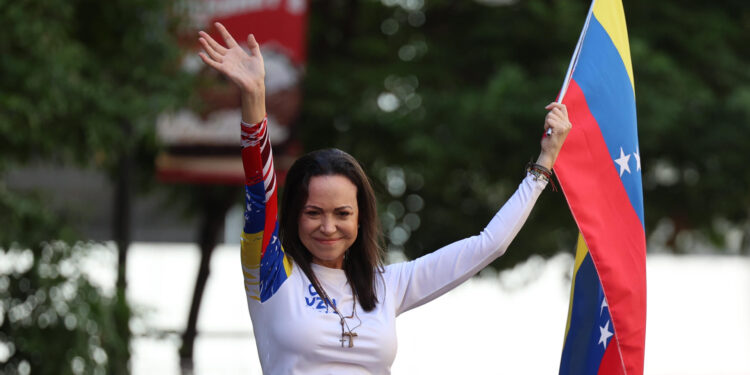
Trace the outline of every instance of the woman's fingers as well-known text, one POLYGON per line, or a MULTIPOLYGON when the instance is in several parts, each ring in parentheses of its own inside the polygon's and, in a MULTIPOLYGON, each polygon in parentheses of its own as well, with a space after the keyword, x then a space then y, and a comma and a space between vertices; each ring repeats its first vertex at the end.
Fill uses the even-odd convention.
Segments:
POLYGON ((234 39, 224 26, 221 23, 217 22, 213 25, 215 25, 224 39, 224 40, 226 44, 230 49, 238 46, 238 45, 234 39))
POLYGON ((552 119, 556 121, 562 121, 566 118, 565 117, 561 109, 557 108, 554 108, 551 112, 552 116, 552 119))
POLYGON ((566 134, 572 128, 568 118, 566 106, 560 103, 553 102, 544 107, 549 111, 545 117, 544 128, 545 132, 548 136, 554 134, 566 134))
POLYGON ((548 111, 549 109, 548 115, 551 115, 557 117, 561 117, 564 115, 563 108, 562 108, 557 105, 553 106, 548 106, 548 111))
POLYGON ((227 49, 226 48, 216 41, 209 35, 203 31, 199 32, 200 37, 201 37, 206 40, 211 47, 212 48, 218 53, 222 55, 226 54, 227 53, 227 49))
POLYGON ((223 59, 221 54, 220 54, 212 48, 209 44, 206 39, 202 38, 199 38, 199 41, 202 45, 205 52, 214 60, 219 63, 223 62, 223 59))
POLYGON ((199 52, 199 56, 204 62, 205 63, 210 66, 217 70, 221 71, 221 64, 215 61, 210 58, 203 52, 199 52))
POLYGON ((564 118, 561 111, 555 108, 552 109, 552 110, 547 113, 545 120, 545 129, 546 129, 551 126, 556 125, 564 121, 564 118))
POLYGON ((549 110, 546 116, 546 121, 554 121, 558 122, 562 124, 568 124, 569 122, 567 111, 565 106, 557 103, 553 103, 544 108, 549 110))
POLYGON ((256 56, 260 54, 260 47, 253 34, 249 34, 247 39, 247 43, 250 50, 250 54, 254 56, 256 56))

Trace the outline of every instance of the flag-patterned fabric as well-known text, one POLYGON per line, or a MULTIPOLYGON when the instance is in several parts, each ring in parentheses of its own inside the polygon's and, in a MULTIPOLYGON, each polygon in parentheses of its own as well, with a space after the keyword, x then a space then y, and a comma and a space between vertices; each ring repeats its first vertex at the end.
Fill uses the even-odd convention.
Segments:
POLYGON ((291 259, 285 255, 278 236, 279 226, 277 218, 277 181, 274 169, 273 157, 267 127, 267 117, 262 122, 253 125, 242 122, 241 138, 242 142, 242 158, 245 175, 245 204, 243 233, 241 235, 241 258, 246 292, 249 298, 263 302, 270 298, 278 289, 291 273, 292 269, 291 259))
POLYGON ((634 83, 624 11, 620 0, 594 0, 571 63, 571 68, 559 98, 566 106, 573 127, 554 166, 561 186, 581 233, 576 251, 570 307, 559 374, 642 374, 645 342, 646 312, 646 255, 640 151, 638 145, 634 83))

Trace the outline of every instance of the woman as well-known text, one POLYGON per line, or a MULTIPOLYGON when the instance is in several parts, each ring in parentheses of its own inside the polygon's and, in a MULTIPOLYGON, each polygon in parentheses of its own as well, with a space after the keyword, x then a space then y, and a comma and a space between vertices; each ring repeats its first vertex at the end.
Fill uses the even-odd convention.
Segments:
POLYGON ((199 40, 205 50, 199 54, 205 63, 227 76, 242 91, 242 156, 246 178, 246 206, 241 255, 248 304, 263 372, 269 374, 388 374, 396 353, 395 317, 443 294, 468 279, 503 253, 522 226, 537 198, 548 182, 550 170, 571 127, 564 105, 550 103, 544 127, 548 135, 541 140, 542 151, 536 163, 527 168, 529 172, 516 191, 479 235, 458 241, 414 261, 382 266, 374 193, 364 173, 354 158, 340 150, 320 150, 301 157, 288 171, 280 221, 276 221, 277 189, 265 110, 264 68, 259 46, 252 34, 248 36, 249 55, 242 49, 222 25, 217 23, 226 48, 201 31, 199 40))

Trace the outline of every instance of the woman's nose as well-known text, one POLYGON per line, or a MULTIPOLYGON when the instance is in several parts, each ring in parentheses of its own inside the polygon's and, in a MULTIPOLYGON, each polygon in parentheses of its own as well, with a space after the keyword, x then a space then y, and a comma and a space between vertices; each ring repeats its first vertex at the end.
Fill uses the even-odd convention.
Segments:
POLYGON ((323 218, 322 222, 321 223, 320 231, 325 234, 330 234, 335 233, 336 230, 335 221, 329 218, 323 218))

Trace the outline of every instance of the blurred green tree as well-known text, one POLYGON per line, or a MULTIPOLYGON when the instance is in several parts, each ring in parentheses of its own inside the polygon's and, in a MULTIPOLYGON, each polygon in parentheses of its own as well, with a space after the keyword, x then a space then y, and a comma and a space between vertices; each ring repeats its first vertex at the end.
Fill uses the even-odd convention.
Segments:
POLYGON ((115 310, 119 308, 114 297, 105 294, 82 271, 81 262, 90 246, 86 243, 76 242, 72 233, 34 197, 16 195, 0 187, 0 210, 4 213, 0 218, 0 256, 4 260, 0 272, 0 372, 4 374, 100 374, 113 373, 117 366, 113 361, 118 353, 127 353, 127 342, 118 333, 115 310))
POLYGON ((746 173, 748 157, 745 135, 750 133, 750 45, 750 9, 745 2, 726 0, 708 4, 697 0, 671 4, 640 1, 627 4, 634 68, 640 129, 640 145, 645 161, 644 188, 647 230, 658 228, 664 246, 679 252, 691 251, 695 247, 715 246, 721 249, 729 248, 750 254, 750 173, 746 173))
POLYGON ((0 61, 0 133, 4 143, 0 151, 0 175, 10 167, 33 161, 69 163, 106 170, 116 183, 115 216, 115 239, 118 246, 118 276, 116 292, 112 298, 102 296, 81 272, 75 259, 89 246, 73 242, 74 236, 64 235, 65 225, 46 208, 44 197, 7 192, 0 181, 3 218, 1 251, 4 258, 13 259, 16 253, 30 259, 30 265, 22 269, 0 269, 1 344, 5 346, 8 358, 2 366, 2 373, 24 373, 57 374, 85 372, 123 374, 128 372, 130 310, 125 299, 125 252, 129 243, 129 198, 135 186, 145 186, 153 182, 153 160, 156 149, 153 124, 158 113, 185 100, 189 82, 179 66, 180 51, 174 37, 180 17, 172 12, 171 1, 133 0, 96 1, 90 0, 6 1, 0 2, 0 21, 6 30, 0 37, 3 57, 0 61), (65 263, 67 271, 55 271, 65 263), (80 324, 69 324, 72 318, 80 324))
MULTIPOLYGON (((310 41, 303 113, 298 125, 306 148, 338 147, 353 153, 381 186, 382 221, 390 249, 404 250, 411 259, 479 230, 519 183, 525 163, 537 157, 545 104, 555 100, 590 3, 586 1, 520 1, 385 0, 378 2, 356 0, 312 1, 310 41)), ((634 65, 643 169, 647 234, 665 223, 673 225, 662 244, 675 251, 686 250, 691 244, 674 242, 681 234, 711 233, 703 238, 721 248, 728 229, 744 228, 745 249, 749 249, 750 173, 744 172, 743 134, 750 130, 750 59, 748 45, 750 14, 743 2, 727 1, 709 4, 697 1, 667 4, 631 0, 625 4, 634 65)), ((509 267, 536 253, 545 256, 573 250, 577 230, 562 194, 544 193, 526 226, 515 241, 515 249, 494 263, 500 268, 509 267)))

